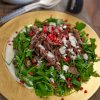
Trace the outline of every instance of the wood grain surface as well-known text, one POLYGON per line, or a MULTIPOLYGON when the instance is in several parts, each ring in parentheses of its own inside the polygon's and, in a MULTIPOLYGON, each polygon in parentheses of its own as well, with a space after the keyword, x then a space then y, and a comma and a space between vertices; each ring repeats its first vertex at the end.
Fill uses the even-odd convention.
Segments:
MULTIPOLYGON (((99 37, 100 35, 100 17, 99 19, 100 15, 100 5, 99 7, 100 3, 100 0, 87 0, 89 1, 85 0, 83 1, 85 1, 85 5, 84 5, 86 9, 87 11, 88 9, 88 13, 89 17, 90 18, 92 23, 89 24, 94 28, 98 35, 99 37)), ((12 11, 13 11, 21 6, 17 5, 11 5, 1 2, 1 0, 0 1, 0 17, 1 17, 7 14, 12 11)), ((62 0, 62 3, 61 3, 55 7, 53 8, 52 9, 52 10, 56 10, 66 12, 66 0, 62 0)), ((100 89, 98 89, 98 91, 88 100, 100 100, 99 97, 100 99, 100 89)), ((78 15, 74 15, 76 16, 80 16, 78 17, 82 19, 87 22, 89 21, 80 14, 78 15), (81 16, 83 17, 80 17, 81 16)), ((6 100, 6 98, 4 96, 0 95, 0 100, 6 100)), ((81 12, 84 13, 84 11, 81 12)))
MULTIPOLYGON (((31 12, 17 17, 7 23, 0 28, 0 44, 1 48, 0 49, 0 65, 1 63, 0 70, 0 91, 4 96, 10 100, 23 100, 21 99, 28 100, 45 100, 45 99, 42 99, 35 95, 34 91, 27 89, 16 82, 12 76, 9 72, 7 68, 4 60, 2 56, 2 54, 5 54, 5 50, 7 43, 7 42, 13 33, 15 32, 25 25, 28 24, 34 23, 34 22, 36 18, 42 21, 51 16, 51 15, 56 18, 64 19, 65 20, 67 18, 71 24, 76 23, 78 21, 82 21, 70 15, 64 13, 53 11, 37 11, 35 12, 31 12)), ((96 78, 92 77, 91 78, 87 83, 83 84, 83 86, 88 92, 87 94, 83 94, 85 93, 80 91, 79 92, 75 92, 72 94, 68 96, 64 96, 65 100, 79 100, 81 97, 81 100, 85 100, 92 96, 95 91, 99 88, 100 82, 100 78, 96 78)), ((91 35, 88 36, 96 38, 96 43, 97 47, 96 52, 100 57, 100 47, 97 45, 100 44, 100 40, 96 33, 87 25, 88 26, 85 29, 85 31, 91 35)), ((99 68, 100 62, 98 62, 94 64, 94 69, 99 73, 100 73, 100 69, 99 68)), ((61 100, 61 98, 56 96, 51 96, 48 98, 46 98, 46 100, 57 100, 61 100)))

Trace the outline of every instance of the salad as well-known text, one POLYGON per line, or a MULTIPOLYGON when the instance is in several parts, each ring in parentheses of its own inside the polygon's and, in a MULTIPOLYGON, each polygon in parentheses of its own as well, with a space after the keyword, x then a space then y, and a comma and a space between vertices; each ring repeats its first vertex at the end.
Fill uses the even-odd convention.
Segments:
POLYGON ((42 22, 36 19, 33 25, 29 25, 24 27, 21 31, 19 31, 17 35, 13 40, 13 47, 15 54, 13 61, 14 67, 15 67, 16 75, 20 80, 20 83, 26 86, 31 87, 35 90, 36 95, 42 97, 54 95, 61 96, 69 94, 72 90, 78 91, 82 89, 82 83, 87 82, 90 78, 92 76, 96 77, 100 77, 100 76, 93 68, 94 62, 100 61, 97 59, 97 55, 95 53, 96 46, 95 43, 96 40, 93 38, 88 39, 88 34, 83 30, 86 26, 85 24, 81 22, 77 22, 75 25, 71 25, 67 20, 58 19, 50 17, 42 22))

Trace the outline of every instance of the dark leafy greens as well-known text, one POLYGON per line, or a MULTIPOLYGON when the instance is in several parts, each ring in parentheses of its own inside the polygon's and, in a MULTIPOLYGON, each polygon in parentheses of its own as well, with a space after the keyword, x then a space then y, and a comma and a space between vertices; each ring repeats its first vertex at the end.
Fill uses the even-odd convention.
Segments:
MULTIPOLYGON (((97 61, 95 53, 95 47, 96 49, 95 42, 96 40, 91 38, 89 44, 89 41, 86 35, 86 33, 81 29, 84 29, 86 25, 84 23, 78 22, 77 21, 75 28, 79 31, 79 35, 81 39, 84 39, 84 41, 81 45, 83 52, 87 53, 89 58, 86 62, 86 59, 85 61, 82 55, 78 55, 74 61, 72 60, 69 62, 65 62, 64 60, 60 61, 61 70, 60 71, 56 70, 54 66, 47 67, 46 65, 47 61, 44 59, 43 59, 41 64, 36 67, 37 66, 33 64, 32 63, 30 67, 26 67, 25 63, 25 59, 27 58, 31 60, 29 61, 32 61, 33 55, 34 52, 35 54, 35 50, 30 48, 29 46, 32 38, 28 35, 29 33, 30 27, 25 26, 25 31, 20 31, 18 35, 14 38, 13 47, 16 51, 15 57, 13 62, 15 63, 16 74, 19 79, 24 82, 27 86, 32 87, 34 88, 36 95, 40 96, 41 97, 47 96, 54 95, 54 94, 60 96, 68 94, 74 89, 77 91, 80 89, 82 82, 85 82, 89 80, 91 76, 98 77, 100 77, 100 75, 94 71, 93 66, 94 62, 97 61), (76 75, 71 73, 67 73, 63 70, 62 70, 63 65, 68 65, 66 66, 75 65, 78 71, 80 73, 76 75), (64 80, 58 75, 60 75, 62 74, 65 76, 66 80, 64 80), (54 83, 50 81, 50 77, 54 79, 54 83), (70 87, 69 89, 69 85, 72 85, 71 89, 70 87), (77 79, 80 78, 80 80, 77 79)), ((52 22, 59 26, 60 25, 66 24, 66 22, 60 19, 53 18, 51 17, 42 22, 38 20, 36 20, 34 24, 38 27, 44 27, 45 24, 52 22)), ((72 29, 71 27, 70 31, 72 29)), ((99 62, 99 59, 98 60, 99 62)))

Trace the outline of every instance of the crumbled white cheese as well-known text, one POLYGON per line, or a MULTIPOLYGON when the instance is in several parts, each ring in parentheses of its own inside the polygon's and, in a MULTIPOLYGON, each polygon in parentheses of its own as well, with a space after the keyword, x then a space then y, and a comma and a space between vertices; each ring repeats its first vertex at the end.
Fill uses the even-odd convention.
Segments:
POLYGON ((71 34, 69 34, 69 41, 70 41, 72 46, 76 48, 76 45, 77 41, 75 37, 71 34))
POLYGON ((54 58, 54 55, 49 51, 47 54, 50 58, 54 58))
POLYGON ((88 56, 85 52, 85 54, 83 54, 84 59, 87 60, 88 60, 88 56))
POLYGON ((63 37, 62 41, 66 47, 68 47, 67 44, 67 42, 66 37, 63 37))
POLYGON ((39 28, 39 31, 42 31, 42 28, 39 28))
POLYGON ((80 48, 79 50, 78 48, 78 52, 81 52, 80 48))
POLYGON ((74 53, 73 48, 69 49, 68 50, 71 54, 75 55, 75 51, 74 53))
POLYGON ((62 32, 63 28, 63 27, 61 26, 59 27, 62 32))
POLYGON ((71 57, 74 61, 76 59, 76 55, 71 55, 71 57))
POLYGON ((40 43, 38 46, 39 47, 44 50, 45 50, 44 45, 43 47, 40 43))
POLYGON ((56 23, 52 22, 50 22, 49 25, 54 26, 56 26, 56 23))
POLYGON ((65 25, 64 24, 63 29, 66 29, 68 27, 65 25))
POLYGON ((60 74, 60 78, 64 80, 66 80, 64 75, 62 74, 60 74))
POLYGON ((53 72, 49 73, 53 76, 53 72))
POLYGON ((79 46, 76 46, 76 48, 79 48, 79 46))
POLYGON ((70 66, 64 65, 63 64, 63 69, 66 73, 68 71, 69 67, 70 66))
POLYGON ((32 81, 29 81, 29 84, 32 85, 33 85, 32 81))
POLYGON ((63 54, 63 57, 66 58, 67 54, 63 54))
POLYGON ((54 79, 52 78, 50 78, 50 81, 54 83, 54 79))
POLYGON ((59 51, 61 54, 65 54, 66 52, 66 48, 67 47, 63 46, 59 49, 59 51))

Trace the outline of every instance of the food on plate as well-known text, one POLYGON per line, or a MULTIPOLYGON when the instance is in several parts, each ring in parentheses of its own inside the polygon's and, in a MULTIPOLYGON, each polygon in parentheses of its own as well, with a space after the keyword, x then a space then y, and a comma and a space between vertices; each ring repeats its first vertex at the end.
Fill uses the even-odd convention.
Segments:
POLYGON ((44 21, 35 20, 34 24, 25 26, 22 30, 18 32, 16 37, 13 40, 13 47, 15 54, 13 61, 14 67, 15 67, 16 75, 20 80, 20 83, 26 86, 31 87, 35 90, 36 95, 43 97, 53 95, 62 96, 68 94, 73 90, 74 90, 78 91, 83 89, 82 84, 83 83, 88 81, 91 77, 92 76, 96 77, 100 77, 100 76, 93 68, 94 62, 99 61, 95 53, 96 46, 95 43, 96 40, 93 38, 88 39, 88 34, 83 30, 86 26, 83 22, 78 22, 74 25, 70 24, 67 20, 58 19, 50 17, 44 21))

